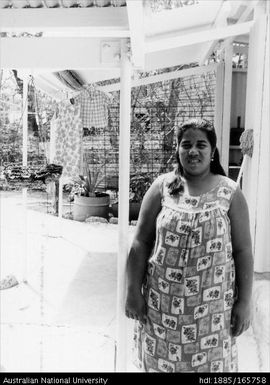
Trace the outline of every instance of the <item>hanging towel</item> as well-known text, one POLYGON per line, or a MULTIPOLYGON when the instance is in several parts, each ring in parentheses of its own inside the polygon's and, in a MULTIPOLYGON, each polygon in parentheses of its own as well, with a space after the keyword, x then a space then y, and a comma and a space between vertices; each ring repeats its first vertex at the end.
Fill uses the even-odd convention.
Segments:
POLYGON ((75 103, 81 106, 81 115, 83 127, 89 129, 92 127, 98 128, 102 128, 107 127, 108 123, 108 109, 110 98, 103 92, 94 88, 91 84, 84 87, 86 88, 75 98, 75 103))
POLYGON ((57 118, 54 123, 56 125, 55 140, 55 155, 52 163, 58 164, 63 166, 62 176, 67 179, 71 180, 78 177, 81 173, 82 157, 82 123, 80 113, 80 105, 72 105, 68 102, 61 102, 59 105, 59 109, 57 118))

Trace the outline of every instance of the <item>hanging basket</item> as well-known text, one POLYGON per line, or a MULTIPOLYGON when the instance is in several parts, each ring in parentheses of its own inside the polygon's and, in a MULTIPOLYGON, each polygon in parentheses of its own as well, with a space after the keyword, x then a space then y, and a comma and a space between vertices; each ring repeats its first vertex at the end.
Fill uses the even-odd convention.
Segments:
POLYGON ((85 221, 88 217, 92 216, 96 216, 101 217, 108 219, 109 210, 110 198, 109 194, 103 193, 99 193, 97 196, 93 197, 75 196, 74 200, 73 213, 73 219, 79 221, 85 221))

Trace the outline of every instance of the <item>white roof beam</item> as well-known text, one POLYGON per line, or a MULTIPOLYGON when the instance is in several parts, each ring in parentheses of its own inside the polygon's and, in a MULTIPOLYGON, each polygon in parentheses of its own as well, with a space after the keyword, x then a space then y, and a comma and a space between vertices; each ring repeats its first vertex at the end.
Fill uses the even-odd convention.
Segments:
MULTIPOLYGON (((241 6, 246 5, 247 7, 241 15, 238 20, 235 24, 238 24, 247 21, 247 20, 251 13, 254 9, 259 0, 251 0, 248 4, 242 1, 227 1, 229 0, 223 2, 214 24, 215 27, 222 26, 227 18, 231 12, 236 13, 241 6)), ((199 63, 201 65, 205 62, 214 50, 218 40, 209 43, 206 50, 205 50, 199 63)), ((233 42, 234 38, 229 38, 226 42, 226 46, 228 46, 233 42)))
POLYGON ((246 5, 246 0, 225 0, 230 3, 231 11, 231 12, 233 15, 237 14, 237 13, 239 10, 241 6, 246 5))
POLYGON ((256 3, 261 0, 225 0, 229 2, 231 9, 230 15, 232 19, 230 20, 239 22, 244 21, 246 20, 248 15, 250 14, 249 9, 253 10, 254 6, 254 3, 256 3), (243 10, 243 8, 247 8, 243 10))
POLYGON ((128 16, 130 31, 131 47, 132 57, 134 67, 143 69, 145 64, 144 29, 144 12, 142 0, 127 0, 127 6, 128 16))
POLYGON ((42 37, 79 37, 83 38, 84 37, 89 38, 87 37, 99 38, 97 37, 110 39, 111 38, 125 38, 129 37, 130 34, 128 30, 113 29, 104 27, 100 28, 94 27, 88 27, 84 28, 81 28, 80 30, 73 28, 66 29, 61 31, 50 31, 44 32, 42 37))
POLYGON ((115 57, 115 60, 107 63, 102 62, 102 45, 104 41, 102 39, 86 38, 46 38, 0 38, 0 68, 4 68, 8 69, 13 68, 21 69, 25 68, 38 70, 47 68, 52 70, 69 69, 96 69, 119 68, 120 64, 119 58, 115 57))
POLYGON ((151 52, 146 54, 145 63, 145 71, 151 71, 163 68, 184 65, 188 63, 195 63, 199 62, 199 61, 204 44, 197 44, 189 46, 181 47, 165 51, 167 52, 164 55, 164 51, 151 52))
MULTIPOLYGON (((137 87, 151 84, 159 82, 166 81, 178 78, 181 78, 194 75, 200 75, 207 72, 216 71, 218 66, 217 62, 206 66, 189 68, 178 71, 169 72, 161 74, 143 78, 142 79, 134 80, 131 82, 132 87, 137 87)), ((120 83, 116 83, 100 87, 103 91, 110 92, 116 91, 120 89, 120 83)))
MULTIPOLYGON (((227 18, 229 14, 230 10, 230 3, 227 2, 229 1, 224 1, 226 2, 223 2, 220 8, 215 20, 213 24, 213 28, 224 27, 227 25, 227 18)), ((208 58, 210 56, 214 49, 216 44, 217 44, 217 40, 215 40, 215 41, 207 43, 207 46, 203 54, 199 63, 201 65, 203 65, 208 58)))
POLYGON ((110 36, 110 32, 115 36, 119 35, 119 37, 129 36, 129 31, 127 13, 126 7, 98 7, 94 8, 67 8, 19 9, 1 9, 0 16, 0 32, 50 32, 60 33, 67 32, 70 34, 82 31, 102 36, 110 36))
MULTIPOLYGON (((251 1, 250 1, 245 10, 239 18, 237 23, 235 24, 238 24, 246 21, 250 15, 253 10, 254 12, 254 10, 256 6, 259 2, 259 0, 253 0, 251 1)), ((225 49, 227 47, 231 44, 232 44, 234 40, 235 39, 231 38, 225 41, 221 47, 221 49, 225 49)))
POLYGON ((183 30, 211 24, 220 7, 222 0, 203 0, 196 3, 191 6, 188 6, 170 9, 165 9, 158 12, 152 12, 150 7, 147 0, 145 2, 145 32, 146 36, 154 36, 165 33, 166 30, 175 31, 181 28, 183 30))
POLYGON ((218 28, 209 28, 203 31, 186 33, 184 34, 175 34, 175 36, 171 35, 167 37, 165 36, 161 38, 160 37, 150 38, 146 39, 146 52, 154 52, 176 48, 215 40, 224 39, 235 36, 243 34, 249 33, 250 29, 253 24, 253 20, 249 22, 247 22, 229 26, 218 28))

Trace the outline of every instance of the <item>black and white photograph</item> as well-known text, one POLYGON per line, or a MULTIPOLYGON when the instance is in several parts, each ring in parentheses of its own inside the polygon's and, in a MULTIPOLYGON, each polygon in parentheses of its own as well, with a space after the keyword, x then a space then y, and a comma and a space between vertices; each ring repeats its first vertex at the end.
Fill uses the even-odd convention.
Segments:
POLYGON ((1 384, 112 384, 113 375, 132 375, 121 380, 151 381, 155 373, 192 384, 268 384, 270 368, 270 103, 269 69, 270 0, 0 0, 0 370, 1 384))

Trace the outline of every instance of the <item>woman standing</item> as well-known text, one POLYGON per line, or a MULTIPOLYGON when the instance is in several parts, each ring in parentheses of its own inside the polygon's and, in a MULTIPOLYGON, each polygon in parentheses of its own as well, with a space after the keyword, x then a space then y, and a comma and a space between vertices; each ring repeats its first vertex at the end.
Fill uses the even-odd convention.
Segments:
POLYGON ((128 285, 126 304, 126 316, 136 320, 134 341, 135 345, 136 363, 143 371, 180 372, 237 372, 237 352, 235 338, 249 327, 250 317, 250 301, 252 289, 253 263, 247 204, 241 191, 231 179, 227 178, 220 164, 218 151, 216 147, 216 135, 213 125, 205 120, 191 119, 177 129, 177 167, 173 172, 158 176, 144 197, 134 239, 130 251, 127 265, 128 285))

